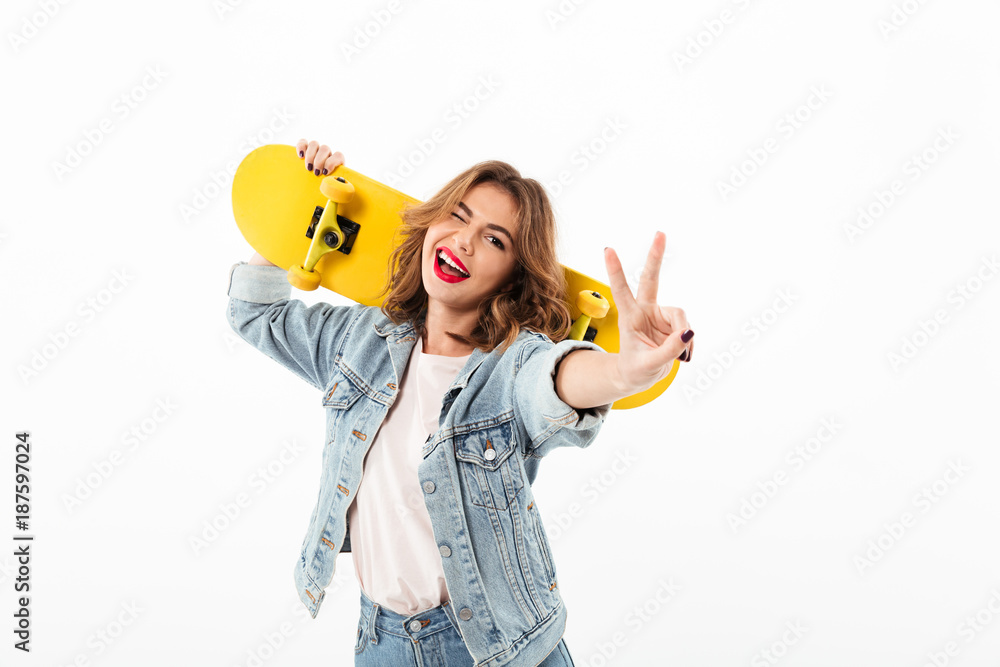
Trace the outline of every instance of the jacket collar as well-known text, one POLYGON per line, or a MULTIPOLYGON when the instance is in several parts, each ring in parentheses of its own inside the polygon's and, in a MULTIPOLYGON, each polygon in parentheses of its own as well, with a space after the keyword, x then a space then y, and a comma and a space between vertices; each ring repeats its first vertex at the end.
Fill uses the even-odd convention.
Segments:
MULTIPOLYGON (((486 359, 490 357, 494 357, 498 360, 503 354, 499 346, 492 351, 488 353, 476 348, 462 369, 449 389, 445 399, 448 400, 449 395, 454 396, 454 392, 458 390, 463 389, 467 386, 471 376, 486 359)), ((522 328, 518 336, 515 340, 515 343, 520 342, 529 337, 536 335, 529 331, 522 328)))
POLYGON ((398 339, 404 337, 409 334, 412 334, 415 328, 413 321, 407 321, 397 325, 387 318, 382 324, 376 323, 373 325, 375 330, 378 335, 384 338, 389 338, 389 342, 398 342, 398 339))
MULTIPOLYGON (((397 381, 399 381, 415 342, 415 321, 409 320, 397 325, 386 317, 384 322, 373 325, 377 334, 385 339, 389 346, 397 381)), ((500 355, 499 348, 488 354, 476 347, 450 387, 449 392, 465 388, 468 384, 470 377, 489 355, 500 355)), ((426 315, 426 308, 416 318, 416 322, 422 322, 426 315)))

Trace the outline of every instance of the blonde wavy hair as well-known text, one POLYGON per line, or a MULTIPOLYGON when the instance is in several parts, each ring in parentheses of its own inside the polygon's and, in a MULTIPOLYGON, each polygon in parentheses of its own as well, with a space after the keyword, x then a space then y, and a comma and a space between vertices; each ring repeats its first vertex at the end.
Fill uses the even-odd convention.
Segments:
POLYGON ((513 288, 490 295, 480 303, 477 325, 468 336, 447 332, 450 337, 488 353, 498 346, 504 351, 513 343, 522 328, 545 334, 555 342, 566 339, 571 325, 570 313, 564 301, 566 289, 564 271, 556 257, 556 222, 549 200, 542 186, 536 180, 522 177, 514 167, 504 162, 492 160, 479 163, 458 175, 426 202, 408 208, 401 213, 402 223, 397 233, 403 238, 390 257, 388 278, 380 296, 387 295, 381 306, 382 312, 396 325, 412 319, 420 336, 424 334, 422 313, 426 307, 427 297, 422 278, 421 254, 427 229, 433 224, 446 218, 471 188, 483 183, 493 184, 509 194, 515 202, 518 237, 514 249, 516 264, 513 288))

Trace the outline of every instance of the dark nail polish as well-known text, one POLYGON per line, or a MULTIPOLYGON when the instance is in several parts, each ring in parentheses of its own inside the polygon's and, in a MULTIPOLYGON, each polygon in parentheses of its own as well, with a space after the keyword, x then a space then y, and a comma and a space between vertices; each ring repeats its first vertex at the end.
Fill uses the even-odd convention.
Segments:
POLYGON ((298 152, 299 158, 304 157, 304 151, 299 150, 301 151, 298 152))
POLYGON ((307 170, 313 171, 313 165, 312 163, 308 163, 307 166, 307 170))
POLYGON ((327 168, 323 168, 322 173, 323 175, 327 175, 328 173, 328 172, 327 168))
POLYGON ((314 172, 314 174, 318 176, 320 174, 320 170, 319 169, 315 169, 314 172))
POLYGON ((678 358, 682 361, 687 361, 688 357, 688 351, 685 349, 678 358))
POLYGON ((690 341, 694 334, 693 330, 688 329, 681 335, 681 340, 686 343, 690 341))

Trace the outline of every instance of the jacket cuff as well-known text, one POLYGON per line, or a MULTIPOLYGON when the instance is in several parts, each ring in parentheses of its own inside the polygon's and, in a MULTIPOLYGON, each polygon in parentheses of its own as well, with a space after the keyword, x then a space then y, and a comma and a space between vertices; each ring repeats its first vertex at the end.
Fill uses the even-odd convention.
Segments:
POLYGON ((282 299, 288 299, 291 295, 291 286, 287 278, 287 271, 279 267, 260 265, 251 265, 246 262, 239 262, 231 267, 228 295, 233 298, 248 302, 266 304, 272 303, 282 299))
POLYGON ((568 339, 556 344, 548 351, 539 375, 539 382, 537 395, 539 411, 557 426, 581 429, 591 428, 603 421, 611 410, 611 403, 584 409, 576 409, 559 398, 555 386, 555 378, 559 363, 571 352, 581 349, 590 349, 604 352, 603 348, 591 342, 568 339))

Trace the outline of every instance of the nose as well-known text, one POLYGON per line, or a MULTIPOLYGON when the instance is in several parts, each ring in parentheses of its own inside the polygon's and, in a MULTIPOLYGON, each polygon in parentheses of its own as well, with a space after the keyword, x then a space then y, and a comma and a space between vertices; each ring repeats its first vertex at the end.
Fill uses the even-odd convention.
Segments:
POLYGON ((456 232, 454 236, 457 247, 461 248, 466 254, 471 254, 472 245, 469 239, 470 231, 468 227, 456 232))

